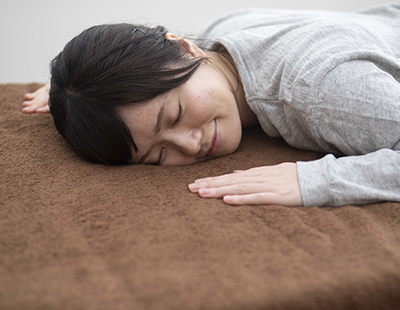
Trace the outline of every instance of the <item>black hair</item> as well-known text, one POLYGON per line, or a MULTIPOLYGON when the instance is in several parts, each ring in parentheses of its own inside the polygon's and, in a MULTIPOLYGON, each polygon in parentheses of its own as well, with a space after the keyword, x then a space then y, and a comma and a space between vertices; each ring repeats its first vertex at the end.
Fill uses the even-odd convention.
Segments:
POLYGON ((183 45, 165 39, 166 29, 160 26, 152 28, 140 25, 122 24, 112 24, 91 27, 72 39, 51 63, 50 110, 58 131, 67 141, 73 150, 83 159, 103 164, 127 164, 132 158, 132 150, 138 150, 129 130, 119 114, 116 108, 146 102, 185 83, 199 67, 204 58, 189 58, 182 49, 183 45))

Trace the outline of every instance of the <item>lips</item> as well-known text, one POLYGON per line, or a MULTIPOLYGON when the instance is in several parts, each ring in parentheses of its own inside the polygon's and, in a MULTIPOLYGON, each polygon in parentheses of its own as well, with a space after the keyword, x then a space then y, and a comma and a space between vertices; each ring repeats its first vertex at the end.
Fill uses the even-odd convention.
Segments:
POLYGON ((214 120, 215 124, 215 130, 212 141, 211 146, 207 154, 206 153, 206 157, 209 157, 215 154, 219 147, 221 142, 221 137, 220 133, 216 120, 214 120))

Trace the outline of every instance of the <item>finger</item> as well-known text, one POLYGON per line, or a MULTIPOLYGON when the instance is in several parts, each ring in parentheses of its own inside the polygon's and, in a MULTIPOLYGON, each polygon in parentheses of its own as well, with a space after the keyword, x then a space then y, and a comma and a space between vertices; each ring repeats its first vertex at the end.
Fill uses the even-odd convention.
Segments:
POLYGON ((258 193, 255 193, 243 195, 227 195, 223 197, 223 201, 227 204, 232 205, 274 205, 293 206, 291 207, 298 206, 303 206, 301 198, 302 197, 298 198, 294 196, 281 195, 277 193, 271 192, 262 192, 258 193))
POLYGON ((36 110, 34 107, 30 106, 26 107, 25 106, 22 110, 23 113, 28 113, 26 114, 34 113, 36 110))
POLYGON ((254 193, 243 195, 227 195, 223 197, 224 204, 225 203, 231 205, 260 205, 279 204, 279 203, 276 198, 277 198, 275 193, 268 192, 264 192, 262 193, 254 193))
POLYGON ((35 94, 33 93, 28 93, 24 95, 24 98, 28 100, 32 100, 34 98, 35 94))
POLYGON ((261 183, 261 180, 257 179, 253 177, 248 177, 244 175, 232 174, 228 174, 230 175, 226 175, 213 178, 208 178, 200 180, 196 180, 195 183, 189 184, 189 188, 191 192, 197 192, 201 189, 208 188, 217 188, 221 187, 235 184, 254 183, 261 183))
POLYGON ((260 184, 248 183, 241 184, 237 184, 220 187, 214 188, 200 188, 198 191, 199 196, 203 198, 221 198, 227 195, 244 195, 256 193, 267 192, 269 191, 265 184, 259 183, 260 184))
POLYGON ((230 184, 234 184, 242 181, 238 181, 244 176, 243 172, 247 172, 245 171, 241 172, 236 172, 222 175, 213 177, 209 177, 195 180, 194 184, 195 183, 205 184, 209 185, 206 187, 212 187, 216 184, 225 184, 223 183, 230 184))
POLYGON ((38 113, 50 113, 50 109, 48 105, 47 106, 39 108, 37 110, 38 113))
POLYGON ((201 188, 214 187, 215 185, 222 184, 229 184, 225 182, 231 174, 226 174, 228 175, 224 175, 215 177, 204 178, 195 180, 194 183, 188 185, 191 192, 197 192, 201 188))
POLYGON ((23 103, 23 107, 27 107, 32 105, 32 101, 24 101, 23 103))

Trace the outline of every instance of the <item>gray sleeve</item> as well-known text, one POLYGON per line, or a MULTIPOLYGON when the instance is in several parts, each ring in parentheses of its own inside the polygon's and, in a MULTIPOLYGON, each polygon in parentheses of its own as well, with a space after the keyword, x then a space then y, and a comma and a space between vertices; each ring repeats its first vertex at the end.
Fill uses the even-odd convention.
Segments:
POLYGON ((340 206, 350 204, 363 204, 384 201, 400 201, 400 152, 387 149, 383 149, 366 155, 336 158, 332 155, 328 155, 319 160, 308 162, 298 162, 297 166, 302 197, 304 206, 340 206))
POLYGON ((313 109, 311 119, 318 133, 320 143, 326 143, 336 147, 339 153, 350 155, 338 158, 328 155, 319 160, 311 162, 298 162, 298 169, 299 179, 304 206, 339 206, 347 204, 362 204, 380 201, 400 201, 400 77, 399 62, 391 64, 377 60, 373 61, 353 61, 345 63, 331 71, 323 80, 320 85, 319 96, 313 109))

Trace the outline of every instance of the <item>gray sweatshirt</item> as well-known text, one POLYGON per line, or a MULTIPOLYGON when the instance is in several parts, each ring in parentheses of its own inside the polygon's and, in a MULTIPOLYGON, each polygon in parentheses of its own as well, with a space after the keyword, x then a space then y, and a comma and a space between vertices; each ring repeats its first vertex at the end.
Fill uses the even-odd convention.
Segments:
POLYGON ((400 201, 400 4, 388 4, 369 8, 353 13, 318 11, 298 11, 255 9, 242 10, 224 16, 204 27, 199 36, 206 47, 215 49, 222 45, 231 55, 239 71, 248 104, 255 113, 264 131, 271 137, 281 137, 293 147, 330 153, 318 161, 298 162, 297 167, 304 206, 339 206, 347 204, 362 204, 380 201, 400 201))

